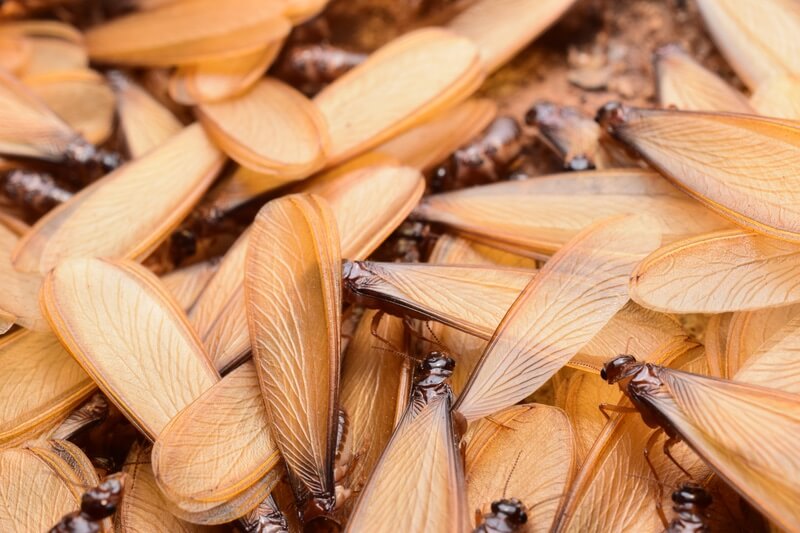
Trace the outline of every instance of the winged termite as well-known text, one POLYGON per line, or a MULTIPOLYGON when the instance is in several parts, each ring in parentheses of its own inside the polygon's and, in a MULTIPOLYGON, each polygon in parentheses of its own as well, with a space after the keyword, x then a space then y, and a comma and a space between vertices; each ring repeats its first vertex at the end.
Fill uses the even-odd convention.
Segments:
MULTIPOLYGON (((508 408, 471 426, 466 436, 465 468, 469 506, 479 515, 491 511, 496 514, 504 509, 497 501, 512 496, 531 510, 535 509, 535 515, 527 526, 514 529, 492 528, 493 520, 486 520, 482 529, 478 526, 475 531, 490 533, 512 531, 528 532, 549 530, 556 513, 560 497, 566 490, 574 473, 575 461, 572 429, 568 418, 560 409, 539 404, 527 404, 508 408)), ((505 509, 506 518, 498 517, 500 522, 514 523, 514 514, 505 509)))
POLYGON ((99 144, 107 140, 112 131, 115 102, 114 94, 101 75, 90 69, 76 69, 25 77, 25 82, 51 109, 84 138, 93 144, 99 144))
POLYGON ((62 342, 113 403, 150 439, 154 439, 173 416, 217 381, 218 376, 203 348, 178 306, 148 271, 133 263, 117 263, 96 259, 72 259, 60 263, 46 278, 42 288, 42 305, 48 320, 62 342), (172 380, 175 375, 181 375, 180 380, 172 380))
POLYGON ((598 121, 616 137, 631 146, 673 182, 714 211, 743 227, 778 238, 797 241, 800 224, 794 192, 794 174, 789 171, 794 161, 800 159, 800 126, 792 122, 742 115, 630 108, 618 103, 609 103, 598 113, 598 121))
POLYGON ((276 76, 297 87, 305 94, 315 94, 323 88, 366 60, 368 54, 352 51, 325 43, 311 43, 291 46, 282 53, 281 59, 276 66, 275 72, 276 76))
MULTIPOLYGON (((446 384, 441 383, 444 367, 438 363, 452 364, 452 360, 438 357, 437 362, 431 361, 429 368, 440 368, 434 381, 443 386, 427 405, 409 403, 407 410, 380 458, 365 488, 361 493, 346 530, 354 532, 363 531, 385 532, 400 531, 460 532, 466 530, 468 522, 463 468, 457 447, 461 437, 455 427, 451 410, 451 395, 446 384)), ((422 380, 431 376, 425 373, 422 380)))
POLYGON ((158 146, 181 130, 181 124, 175 116, 142 88, 119 71, 113 71, 108 74, 110 83, 116 94, 117 108, 121 128, 129 153, 133 159, 138 158, 158 146))
POLYGON ((747 310, 786 305, 800 301, 800 293, 795 294, 791 281, 795 267, 800 269, 800 248, 798 244, 739 230, 733 230, 701 235, 691 239, 673 243, 656 251, 637 267, 631 277, 631 297, 643 306, 664 312, 683 313, 716 313, 747 310))
POLYGON ((161 277, 161 281, 183 309, 187 311, 192 308, 199 296, 219 269, 220 261, 215 259, 197 263, 174 271, 161 277))
POLYGON ((552 254, 584 228, 606 217, 622 214, 646 213, 657 219, 666 242, 691 235, 727 228, 726 222, 681 193, 655 174, 639 169, 619 169, 615 170, 564 173, 528 180, 494 184, 426 197, 415 210, 412 216, 445 225, 471 238, 524 255, 552 254))
POLYGON ((335 164, 367 150, 425 120, 444 108, 455 104, 475 90, 484 78, 477 50, 469 41, 438 28, 428 28, 411 32, 391 42, 372 54, 367 60, 334 82, 313 98, 327 122, 331 141, 328 164, 335 164))
POLYGON ((506 313, 454 407, 469 421, 484 417, 521 400, 536 390, 571 359, 611 318, 628 300, 626 280, 634 266, 660 243, 660 234, 652 219, 644 217, 615 217, 590 226, 554 255, 528 284, 506 313))
POLYGON ((552 24, 573 4, 573 0, 550 0, 542 1, 520 0, 482 0, 471 6, 449 22, 448 28, 457 34, 467 37, 474 41, 479 48, 486 70, 490 72, 495 70, 505 63, 552 24))
POLYGON ((473 533, 513 533, 521 530, 528 521, 527 508, 521 501, 515 498, 498 500, 491 503, 491 512, 482 516, 482 521, 473 531, 473 533))
POLYGON ((329 142, 324 119, 310 101, 290 87, 274 79, 267 78, 260 81, 243 94, 223 101, 202 103, 197 109, 199 119, 211 136, 225 152, 242 165, 262 173, 279 175, 284 179, 306 177, 322 165, 329 142))
POLYGON ((108 417, 109 407, 106 398, 99 392, 95 392, 90 398, 79 407, 70 413, 55 429, 49 436, 49 438, 59 440, 66 440, 71 439, 77 435, 90 427, 100 423, 108 417))
POLYGON ((141 259, 147 256, 190 209, 212 182, 223 162, 223 156, 210 142, 198 124, 186 128, 161 146, 139 159, 131 162, 89 186, 39 220, 32 229, 17 245, 12 260, 17 269, 29 272, 35 271, 46 272, 61 260, 71 257, 96 256, 141 259), (168 187, 154 177, 163 175, 170 176, 168 187), (105 231, 99 232, 96 223, 100 212, 105 231))
POLYGON ((655 50, 654 59, 657 82, 658 101, 663 108, 673 107, 687 111, 723 111, 750 114, 754 111, 744 95, 732 87, 720 77, 697 62, 677 44, 670 44, 655 50))
POLYGON ((345 262, 343 274, 343 287, 348 300, 368 307, 377 308, 395 315, 424 320, 435 320, 488 340, 498 325, 498 321, 534 276, 535 271, 496 267, 360 262, 345 262))
POLYGON ((530 108, 526 114, 525 120, 528 125, 536 127, 545 141, 564 160, 564 169, 576 171, 598 168, 610 168, 614 166, 611 156, 604 150, 600 143, 600 128, 596 122, 583 114, 576 108, 559 106, 547 101, 540 101, 530 108))
POLYGON ((794 355, 800 338, 800 318, 796 317, 797 309, 795 308, 791 319, 783 323, 773 326, 774 333, 765 340, 747 359, 735 361, 739 366, 733 369, 731 375, 733 379, 751 384, 760 385, 793 393, 800 394, 797 378, 799 368, 794 355))
MULTIPOLYGON (((610 421, 604 418, 593 401, 605 398, 616 403, 622 395, 619 390, 603 392, 599 390, 599 385, 612 390, 595 374, 580 373, 584 387, 591 387, 591 392, 583 400, 579 397, 572 398, 583 416, 593 417, 593 422, 601 421, 600 431, 592 441, 588 452, 559 509, 553 531, 662 531, 665 525, 656 509, 669 505, 668 495, 661 487, 676 487, 686 479, 685 474, 663 454, 651 454, 650 458, 660 478, 660 484, 655 482, 643 452, 653 432, 638 416, 612 416, 610 421), (610 494, 620 495, 619 505, 609 504, 610 494)), ((702 347, 687 351, 686 344, 675 349, 665 345, 662 350, 652 355, 651 359, 683 368, 701 369, 704 363, 702 347)), ((697 479, 704 479, 709 471, 683 442, 672 448, 673 457, 697 479)), ((577 418, 568 410, 579 435, 581 431, 577 418)), ((663 436, 659 436, 656 444, 663 442, 663 436)))
POLYGON ((99 522, 114 515, 123 497, 127 474, 119 473, 108 476, 97 486, 89 489, 82 495, 81 500, 80 510, 67 514, 51 529, 49 533, 94 533, 102 530, 99 522))
POLYGON ((59 343, 53 334, 21 330, 0 338, 0 362, 5 370, 0 377, 0 446, 10 446, 51 430, 53 426, 61 423, 61 419, 82 402, 95 388, 94 383, 59 343))
POLYGON ((239 517, 249 510, 248 501, 254 505, 268 496, 280 476, 277 466, 280 460, 278 451, 270 434, 267 416, 255 367, 248 361, 229 373, 171 420, 158 437, 152 452, 153 469, 158 486, 174 505, 187 510, 194 504, 217 504, 233 500, 256 486, 256 490, 239 504, 234 503, 224 514, 217 513, 209 523, 217 523, 239 517), (264 477, 270 481, 265 484, 257 485, 264 477))
POLYGON ((125 489, 125 496, 119 505, 114 518, 116 530, 129 531, 133 533, 147 533, 151 532, 166 533, 204 533, 209 532, 211 528, 182 521, 174 517, 169 511, 169 507, 156 484, 150 463, 150 449, 136 442, 127 456, 123 470, 128 476, 125 489))
POLYGON ((196 64, 206 61, 234 57, 263 47, 286 36, 290 28, 288 20, 283 16, 281 3, 266 3, 253 0, 233 0, 224 4, 210 0, 199 0, 191 2, 175 2, 152 10, 129 14, 90 28, 85 34, 87 47, 91 59, 98 62, 150 66, 164 66, 196 64))
POLYGON ((54 163, 67 163, 89 169, 93 167, 103 171, 115 168, 120 162, 116 154, 97 149, 86 141, 83 137, 50 109, 38 96, 8 73, 0 72, 0 116, 2 120, 0 131, 0 154, 5 156, 36 159, 54 163))
POLYGON ((321 198, 311 195, 289 195, 270 202, 260 211, 252 227, 245 264, 244 291, 253 356, 267 410, 268 426, 287 464, 295 493, 302 499, 307 492, 310 498, 304 511, 307 519, 333 510, 336 503, 334 488, 333 465, 336 443, 340 341, 341 288, 338 279, 340 264, 339 238, 333 214, 321 198))
POLYGON ((631 355, 622 355, 605 364, 601 377, 611 384, 618 383, 622 391, 631 401, 649 427, 663 430, 668 437, 663 446, 664 454, 671 459, 670 447, 683 439, 728 483, 773 521, 787 529, 800 528, 800 514, 796 506, 800 493, 796 474, 800 468, 792 451, 793 444, 800 435, 800 396, 773 389, 713 378, 638 361, 631 355), (749 437, 760 434, 757 444, 749 437))
POLYGON ((401 414, 407 400, 411 369, 408 360, 391 353, 376 338, 384 339, 390 345, 403 348, 404 332, 402 320, 391 317, 382 319, 375 330, 376 336, 371 333, 375 311, 366 311, 362 317, 343 358, 341 373, 341 406, 349 416, 349 430, 341 453, 342 461, 347 462, 348 458, 358 458, 351 461, 352 466, 347 473, 348 484, 356 490, 365 485, 391 435, 396 421, 401 414))
MULTIPOLYGON (((726 369, 720 373, 720 377, 732 378, 741 367, 758 351, 771 345, 766 343, 770 340, 800 312, 800 305, 787 306, 753 311, 734 313, 731 318, 725 345, 726 361, 726 369)), ((779 335, 776 340, 783 337, 779 335)))
POLYGON ((179 67, 170 79, 170 95, 178 102, 188 105, 217 101, 236 96, 246 91, 262 77, 281 49, 282 41, 277 40, 258 50, 246 53, 241 56, 179 67))
POLYGON ((761 2, 752 2, 748 0, 699 0, 697 4, 715 43, 741 79, 754 91, 762 82, 775 75, 800 73, 800 64, 796 47, 796 40, 791 37, 800 31, 800 10, 794 2, 783 0, 768 0, 761 2))
POLYGON ((0 309, 6 313, 12 321, 26 328, 39 331, 45 331, 49 329, 38 304, 38 295, 42 280, 41 274, 33 273, 23 273, 16 270, 11 261, 11 253, 20 240, 13 231, 0 224, 0 274, 6 282, 6 286, 0 294, 0 309))
POLYGON ((501 180, 522 152, 524 140, 521 128, 515 118, 508 116, 502 116, 493 120, 477 138, 460 147, 441 165, 434 170, 431 185, 432 190, 437 192, 501 180))
POLYGON ((800 119, 800 106, 798 106, 798 96, 800 92, 800 77, 788 76, 774 76, 759 85, 753 93, 750 99, 750 104, 760 115, 795 120, 800 119))

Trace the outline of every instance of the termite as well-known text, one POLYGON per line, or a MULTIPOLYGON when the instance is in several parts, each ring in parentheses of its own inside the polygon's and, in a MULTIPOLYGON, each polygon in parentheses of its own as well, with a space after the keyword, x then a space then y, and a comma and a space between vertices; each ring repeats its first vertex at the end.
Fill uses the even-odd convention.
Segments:
POLYGON ((82 495, 80 510, 66 515, 51 529, 49 533, 95 533, 100 531, 100 522, 114 514, 122 498, 127 474, 123 473, 118 473, 106 477, 104 481, 97 486, 88 490, 82 495))

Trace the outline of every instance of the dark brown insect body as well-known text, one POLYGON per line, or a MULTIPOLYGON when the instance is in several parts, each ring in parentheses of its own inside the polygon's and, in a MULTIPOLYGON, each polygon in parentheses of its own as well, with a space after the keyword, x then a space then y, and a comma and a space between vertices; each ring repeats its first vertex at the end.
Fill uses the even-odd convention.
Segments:
POLYGON ((469 186, 483 184, 500 180, 521 154, 524 144, 523 133, 517 121, 511 117, 502 116, 497 118, 473 141, 455 151, 446 162, 434 169, 431 181, 431 189, 436 192, 463 188, 469 186))
POLYGON ((428 404, 435 398, 447 395, 452 396, 452 392, 447 380, 452 376, 455 365, 455 361, 451 358, 440 352, 433 351, 429 353, 427 357, 417 366, 415 374, 416 376, 416 381, 412 391, 411 402, 423 406, 428 404))
POLYGON ((424 315, 384 295, 377 296, 370 289, 375 278, 375 274, 370 271, 370 261, 345 261, 343 265, 343 296, 348 302, 372 309, 377 309, 394 316, 425 321, 436 318, 424 315))
POLYGON ((329 44, 316 43, 291 46, 283 56, 276 70, 277 76, 287 81, 307 94, 313 94, 321 90, 325 85, 334 81, 366 59, 367 54, 349 51, 329 44))
POLYGON ((49 533, 95 533, 100 531, 100 522, 114 514, 123 496, 126 474, 122 473, 110 475, 99 485, 86 491, 82 497, 80 510, 66 515, 51 529, 49 533))
POLYGON ((3 192, 9 199, 22 208, 27 209, 38 215, 43 214, 58 205, 70 199, 74 193, 60 186, 52 176, 44 172, 22 169, 12 169, 3 176, 2 183, 3 192))
POLYGON ((599 145, 600 128, 594 120, 581 114, 577 109, 570 107, 560 107, 552 103, 543 101, 535 104, 527 113, 525 119, 527 125, 537 127, 547 144, 563 158, 565 169, 576 171, 594 169, 597 164, 595 160, 598 156, 601 149, 599 145))
POLYGON ((527 521, 527 513, 524 504, 515 498, 497 500, 491 504, 491 512, 482 517, 483 523, 479 524, 473 531, 473 533, 513 533, 519 530, 527 521))
POLYGON ((712 499, 708 492, 701 487, 688 482, 672 493, 673 509, 677 516, 670 522, 665 533, 707 533, 711 530, 707 522, 709 517, 707 510, 712 503, 712 499))

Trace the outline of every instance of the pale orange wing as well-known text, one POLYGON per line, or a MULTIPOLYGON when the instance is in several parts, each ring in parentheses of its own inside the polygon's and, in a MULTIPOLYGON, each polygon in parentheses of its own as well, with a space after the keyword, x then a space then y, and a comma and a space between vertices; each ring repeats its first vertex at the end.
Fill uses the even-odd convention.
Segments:
POLYGON ((110 63, 151 66, 165 66, 189 64, 235 56, 261 48, 271 42, 286 37, 291 25, 283 15, 280 3, 251 0, 232 0, 222 3, 211 0, 197 0, 190 2, 173 2, 153 10, 130 14, 93 27, 86 34, 86 42, 90 56, 94 61, 110 63))
POLYGON ((708 321, 703 338, 709 367, 709 375, 714 377, 729 378, 730 376, 727 370, 729 365, 728 358, 728 345, 729 332, 734 313, 713 314, 708 321))
POLYGON ((489 513, 491 502, 504 498, 517 498, 529 509, 531 525, 523 530, 530 533, 548 531, 554 520, 561 496, 565 493, 576 468, 573 431, 569 420, 562 410, 554 407, 537 404, 509 407, 493 416, 491 420, 485 419, 473 424, 466 436, 465 471, 468 482, 467 491, 470 511, 479 510, 482 514, 489 513))
POLYGON ((773 344, 772 339, 778 340, 775 334, 784 327, 795 317, 800 313, 800 304, 788 306, 736 313, 732 317, 726 342, 727 360, 727 370, 723 373, 723 377, 731 378, 756 352, 764 349, 773 344))
POLYGON ((277 175, 284 179, 306 177, 323 164, 329 140, 324 119, 311 101, 291 87, 275 79, 264 78, 242 94, 222 101, 202 103, 196 108, 199 119, 210 135, 228 155, 242 165, 258 172, 277 175))
POLYGON ((24 273, 16 270, 11 261, 11 255, 19 240, 15 233, 4 225, 0 225, 0 274, 6 285, 0 295, 0 309, 9 314, 12 324, 16 323, 25 328, 40 331, 45 331, 49 329, 39 307, 38 295, 42 280, 42 276, 37 273, 24 273))
POLYGON ((698 0, 697 4, 709 30, 720 50, 741 79, 754 91, 760 84, 775 75, 786 74, 800 74, 800 48, 795 37, 800 31, 800 6, 791 0, 698 0))
POLYGON ((170 93, 174 100, 185 105, 193 105, 204 102, 212 102, 235 96, 245 91, 258 80, 272 63, 281 49, 283 42, 279 40, 271 43, 261 49, 232 58, 185 66, 176 70, 170 81, 170 93), (180 96, 188 96, 188 100, 182 100, 180 96))
POLYGON ((375 533, 405 531, 445 532, 460 533, 466 530, 468 524, 464 476, 453 430, 449 401, 446 396, 435 400, 392 436, 367 485, 361 493, 346 530, 353 533, 367 531, 375 533))
POLYGON ((423 123, 395 137, 375 148, 375 152, 386 154, 395 158, 402 163, 423 170, 441 162, 457 149, 477 136, 494 118, 497 112, 497 106, 492 100, 475 98, 466 101, 450 109, 445 110, 423 123))
POLYGON ((755 116, 621 107, 612 110, 606 109, 602 122, 614 136, 631 146, 672 181, 716 212, 743 227, 781 239, 800 241, 800 189, 797 177, 793 170, 800 162, 800 124, 755 116))
MULTIPOLYGON (((371 328, 375 311, 366 311, 362 317, 343 358, 341 373, 341 406, 348 415, 348 428, 339 464, 351 464, 347 479, 348 486, 358 490, 365 485, 392 434, 395 422, 400 416, 407 401, 411 375, 411 365, 409 360, 391 352, 387 346, 372 335, 371 328)), ((398 349, 404 349, 404 328, 400 319, 393 317, 383 317, 376 332, 398 349)), ((351 507, 356 499, 352 498, 344 504, 351 507)))
POLYGON ((492 72, 504 64, 553 23, 573 4, 575 0, 479 0, 450 21, 447 26, 453 32, 473 40, 478 47, 487 71, 492 72))
MULTIPOLYGON (((248 490, 277 466, 281 457, 270 435, 267 416, 255 368, 251 362, 246 362, 224 377, 171 420, 156 440, 152 455, 152 466, 158 486, 175 506, 188 509, 192 503, 207 504, 227 502, 248 490)), ((232 505, 230 519, 234 519, 242 509, 232 505)), ((261 499, 266 498, 272 486, 262 486, 261 499)))
POLYGON ((30 437, 45 430, 74 408, 95 389, 94 383, 73 358, 63 348, 56 337, 50 333, 41 333, 29 331, 18 331, 3 337, 0 341, 0 363, 4 370, 0 377, 0 447, 30 437))
POLYGON ((61 263, 46 277, 42 290, 42 304, 46 316, 59 339, 109 398, 146 435, 153 440, 171 419, 219 379, 199 340, 180 309, 150 272, 133 263, 114 263, 96 259, 73 259, 61 263))
POLYGON ((797 310, 795 308, 793 318, 787 322, 772 335, 745 361, 741 361, 741 366, 732 377, 736 381, 782 390, 800 395, 800 360, 796 355, 800 349, 800 317, 796 316, 797 310))
POLYGON ((375 52, 363 63, 335 81, 316 96, 314 100, 328 123, 331 143, 329 164, 337 163, 375 146, 426 119, 445 107, 458 103, 476 89, 484 78, 476 47, 468 40, 439 28, 424 28, 401 36, 375 52))
POLYGON ((627 280, 634 266, 660 243, 660 235, 653 219, 635 217, 622 217, 599 222, 578 235, 549 261, 530 282, 505 315, 454 408, 471 421, 517 403, 536 390, 571 359, 611 318, 628 301, 627 280))
POLYGON ((341 290, 339 279, 340 263, 339 239, 333 214, 320 198, 312 195, 290 195, 272 201, 262 208, 252 226, 245 264, 244 291, 251 342, 273 437, 295 479, 299 479, 312 494, 320 497, 333 496, 333 462, 336 445, 337 390, 339 377, 341 290))
POLYGON ((210 533, 213 529, 180 520, 170 513, 168 505, 156 484, 150 461, 150 449, 135 442, 123 465, 123 470, 128 476, 126 483, 124 496, 114 516, 116 530, 134 533, 146 533, 156 531, 165 533, 169 532, 180 533, 210 533))
POLYGON ((115 105, 115 95, 102 76, 93 70, 83 69, 66 70, 29 76, 25 79, 25 83, 60 117, 73 129, 91 143, 98 144, 105 142, 112 133, 115 105))
POLYGON ((165 275, 160 278, 164 285, 184 310, 188 310, 192 307, 211 279, 216 273, 220 265, 220 261, 215 259, 203 261, 186 267, 175 270, 165 275))
POLYGON ((718 313, 780 306, 800 302, 800 288, 794 283, 800 272, 800 243, 792 243, 738 230, 703 235, 671 244, 656 251, 642 262, 631 275, 631 297, 641 305, 658 311, 676 313, 718 313))
POLYGON ((774 522, 786 530, 800 530, 800 459, 796 452, 796 445, 800 438, 800 395, 785 393, 777 390, 731 382, 660 367, 657 372, 663 384, 659 390, 647 395, 646 401, 668 419, 687 442, 725 480, 774 522))
POLYGON ((190 322, 197 331, 217 368, 221 371, 228 369, 250 350, 250 340, 246 325, 243 286, 243 271, 250 233, 246 230, 224 256, 216 273, 210 280, 189 313, 190 322))
POLYGON ((477 187, 426 197, 416 209, 414 215, 429 221, 444 224, 472 238, 477 238, 489 244, 503 244, 523 254, 530 251, 551 254, 584 228, 595 222, 614 215, 647 213, 657 219, 667 242, 688 236, 728 227, 725 221, 681 193, 656 174, 639 169, 616 169, 618 170, 578 172, 541 177, 534 180, 516 181, 477 187))
POLYGON ((778 76, 773 77, 762 83, 758 87, 753 93, 750 100, 750 104, 760 115, 795 120, 800 119, 800 76, 778 76))
POLYGON ((421 315, 488 340, 505 314, 522 291, 535 275, 535 271, 500 267, 366 262, 344 263, 355 277, 351 282, 356 289, 395 307, 407 310, 411 315, 421 315))
POLYGON ((177 226, 210 185, 224 161, 223 156, 210 142, 198 124, 186 128, 180 133, 142 158, 130 162, 86 188, 39 220, 18 244, 12 258, 15 267, 22 271, 46 273, 62 260, 72 257, 104 257, 126 259, 143 259, 177 226))
POLYGON ((661 107, 667 108, 674 107, 687 111, 724 111, 742 113, 755 113, 744 95, 732 87, 715 73, 707 69, 697 62, 678 45, 667 45, 657 50, 655 54, 658 99, 661 107))
POLYGON ((334 170, 303 185, 303 191, 320 195, 331 205, 338 226, 343 257, 354 259, 363 259, 369 256, 403 221, 418 202, 424 192, 425 182, 418 170, 407 167, 388 165, 377 165, 360 168, 341 174, 334 170))
POLYGON ((117 107, 120 124, 129 152, 133 158, 138 158, 158 146, 181 130, 181 124, 171 111, 162 105, 145 90, 120 72, 111 72, 109 78, 117 96, 117 107))

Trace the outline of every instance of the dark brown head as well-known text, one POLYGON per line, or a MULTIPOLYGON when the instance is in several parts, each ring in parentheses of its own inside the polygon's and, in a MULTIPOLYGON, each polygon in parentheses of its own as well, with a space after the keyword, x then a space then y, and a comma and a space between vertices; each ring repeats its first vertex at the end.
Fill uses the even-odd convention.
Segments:
POLYGON ((453 371, 455 367, 455 361, 441 352, 434 351, 429 353, 425 359, 417 365, 416 374, 418 376, 417 385, 423 387, 437 385, 442 383, 452 376, 453 371))
POLYGON ((126 474, 122 473, 118 473, 109 476, 99 485, 86 491, 82 496, 81 503, 81 512, 94 520, 101 520, 113 515, 122 499, 126 478, 126 474))
POLYGON ((502 516, 508 522, 513 525, 520 526, 526 523, 528 518, 525 505, 519 500, 515 498, 509 498, 496 501, 491 504, 491 511, 496 516, 502 516))
POLYGON ((712 502, 712 498, 708 492, 703 488, 697 485, 690 483, 685 483, 677 490, 672 493, 672 499, 676 506, 696 508, 702 510, 710 506, 712 502))
POLYGON ((624 124, 628 121, 629 108, 620 102, 616 101, 613 101, 606 104, 599 109, 595 118, 595 119, 604 130, 611 132, 616 128, 624 124))
POLYGON ((614 384, 635 372, 638 368, 639 364, 633 355, 621 355, 605 363, 600 373, 601 378, 610 384, 614 384))

